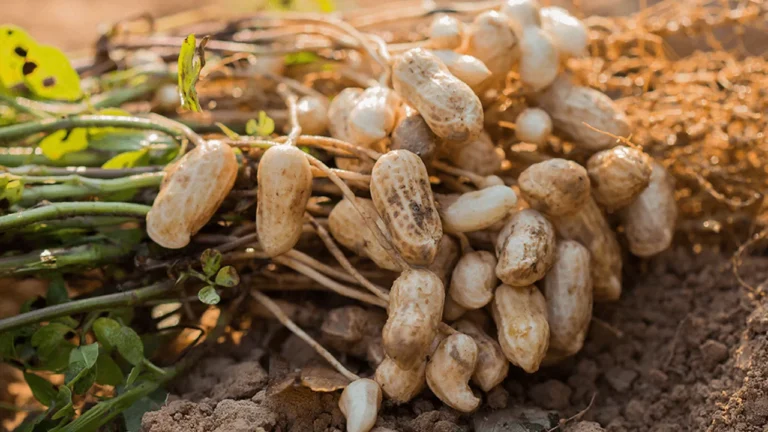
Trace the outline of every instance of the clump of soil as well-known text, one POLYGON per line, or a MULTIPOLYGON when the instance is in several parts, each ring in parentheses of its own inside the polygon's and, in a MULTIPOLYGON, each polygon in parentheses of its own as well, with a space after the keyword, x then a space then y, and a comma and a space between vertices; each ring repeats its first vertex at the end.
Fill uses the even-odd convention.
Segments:
MULTIPOLYGON (((750 293, 736 282, 728 256, 714 253, 693 254, 682 248, 667 252, 649 262, 635 262, 625 275, 627 289, 619 303, 596 306, 592 328, 583 351, 573 358, 530 375, 515 369, 503 384, 485 396, 484 407, 473 415, 463 415, 445 406, 429 393, 401 407, 384 401, 375 431, 436 432, 483 430, 488 432, 547 430, 558 425, 558 420, 576 415, 576 419, 560 425, 568 431, 591 432, 710 430, 748 432, 761 431, 768 420, 768 392, 763 384, 768 377, 768 321, 762 296, 750 293)), ((144 431, 221 431, 225 430, 304 431, 344 431, 344 419, 337 407, 339 392, 318 393, 294 384, 276 392, 269 390, 274 377, 267 371, 270 360, 266 350, 254 347, 263 330, 255 330, 238 346, 232 346, 205 360, 177 385, 175 400, 160 410, 144 415, 144 431), (251 429, 237 429, 246 424, 251 429)), ((768 257, 746 259, 740 270, 749 283, 759 287, 768 283, 768 257)), ((311 354, 298 348, 296 339, 287 338, 292 350, 282 350, 292 369, 311 361, 311 354)))

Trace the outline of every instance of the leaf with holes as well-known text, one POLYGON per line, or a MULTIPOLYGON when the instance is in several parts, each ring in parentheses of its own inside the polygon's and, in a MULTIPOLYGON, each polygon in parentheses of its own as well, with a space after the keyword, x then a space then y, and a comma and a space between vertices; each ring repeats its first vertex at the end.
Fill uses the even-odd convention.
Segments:
POLYGON ((83 128, 76 128, 71 130, 59 130, 48 135, 39 142, 39 146, 43 153, 48 159, 55 160, 59 160, 66 154, 85 150, 88 146, 88 141, 87 130, 83 128))
POLYGON ((196 39, 194 34, 190 34, 184 41, 181 48, 178 59, 178 85, 181 102, 182 107, 195 112, 202 112, 195 87, 199 77, 200 71, 205 64, 204 49, 208 37, 203 38, 199 46, 196 43, 196 39))
POLYGON ((81 99, 83 95, 80 85, 80 77, 65 54, 55 47, 46 45, 38 45, 30 48, 22 68, 25 84, 36 96, 47 99, 69 101, 75 101, 81 99))
POLYGON ((33 38, 25 31, 19 27, 12 25, 2 25, 0 28, 0 83, 7 88, 11 88, 24 82, 24 77, 22 70, 28 51, 37 45, 33 38))

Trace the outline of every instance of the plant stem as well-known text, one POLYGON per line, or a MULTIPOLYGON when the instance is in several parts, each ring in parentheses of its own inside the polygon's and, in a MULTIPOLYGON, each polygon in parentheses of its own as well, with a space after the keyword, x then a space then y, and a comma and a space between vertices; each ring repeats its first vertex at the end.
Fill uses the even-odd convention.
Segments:
POLYGON ((135 219, 123 217, 97 216, 78 216, 60 220, 46 221, 25 226, 10 235, 17 234, 23 235, 30 234, 36 234, 64 229, 81 229, 92 230, 95 228, 105 226, 118 226, 124 223, 134 221, 135 219))
POLYGON ((139 304, 147 300, 156 298, 169 293, 175 289, 175 283, 169 280, 134 290, 73 301, 36 310, 0 320, 0 333, 20 328, 28 325, 51 320, 61 317, 86 312, 132 306, 139 304))
POLYGON ((104 202, 71 202, 67 203, 58 203, 36 208, 30 209, 0 217, 0 232, 42 221, 54 219, 60 219, 73 216, 88 216, 92 215, 111 216, 122 216, 145 217, 151 207, 145 205, 117 202, 112 203, 104 202))
POLYGON ((162 171, 165 166, 154 166, 114 169, 75 167, 57 168, 44 165, 25 165, 19 167, 7 169, 8 173, 21 176, 62 176, 75 174, 82 177, 93 178, 101 178, 105 179, 116 178, 145 173, 162 171))
POLYGON ((49 117, 49 115, 25 104, 24 102, 24 98, 20 98, 9 95, 5 95, 0 93, 0 103, 7 105, 17 111, 25 113, 33 116, 39 119, 49 117))
POLYGON ((165 174, 164 172, 156 172, 115 179, 91 179, 75 175, 66 177, 66 180, 76 184, 58 184, 38 186, 24 189, 20 205, 25 206, 32 205, 43 200, 51 201, 64 199, 79 198, 90 196, 98 196, 133 189, 149 187, 159 187, 165 174))
POLYGON ((112 262, 131 253, 133 248, 124 246, 111 244, 91 243, 85 245, 68 248, 49 249, 27 253, 22 255, 0 258, 0 275, 18 275, 39 272, 49 270, 61 270, 68 267, 86 265, 93 267, 101 263, 112 262))
MULTIPOLYGON (((0 147, 0 167, 18 167, 29 164, 42 165, 47 165, 60 167, 77 166, 100 166, 108 160, 112 156, 108 153, 85 151, 64 154, 59 160, 50 160, 41 153, 36 152, 37 149, 32 147, 0 147)), ((0 132, 5 129, 0 128, 0 132)))

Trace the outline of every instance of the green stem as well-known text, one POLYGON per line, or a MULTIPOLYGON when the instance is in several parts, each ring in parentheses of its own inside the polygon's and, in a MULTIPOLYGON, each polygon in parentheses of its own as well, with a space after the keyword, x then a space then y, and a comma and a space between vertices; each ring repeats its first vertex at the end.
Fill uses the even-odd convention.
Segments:
POLYGON ((162 171, 165 166, 154 166, 114 169, 75 167, 57 168, 44 165, 25 165, 19 167, 7 169, 8 173, 21 176, 63 176, 76 174, 82 177, 95 178, 104 178, 104 179, 125 177, 132 175, 162 171))
POLYGON ((17 329, 29 325, 79 313, 133 306, 140 304, 146 300, 153 299, 171 292, 175 289, 175 283, 171 281, 165 281, 139 289, 96 297, 73 301, 36 310, 0 320, 0 333, 17 329))
POLYGON ((121 245, 90 243, 85 245, 68 248, 47 249, 16 256, 0 258, 0 275, 6 276, 27 274, 50 270, 61 270, 74 266, 85 266, 94 267, 102 263, 113 262, 132 253, 132 248, 121 245))
POLYGON ((68 203, 58 203, 36 208, 30 209, 0 217, 0 232, 42 221, 56 219, 60 219, 73 216, 120 216, 145 217, 151 207, 145 205, 117 202, 112 203, 108 202, 70 202, 68 203))
MULTIPOLYGON (((29 164, 40 165, 48 165, 60 167, 77 166, 101 166, 112 156, 108 153, 89 151, 76 152, 64 154, 59 160, 50 160, 41 153, 36 153, 37 148, 29 147, 0 147, 0 167, 18 167, 29 164)), ((0 127, 0 131, 5 130, 0 127)))
POLYGON ((43 200, 53 201, 91 196, 98 196, 128 190, 149 187, 159 187, 165 174, 164 172, 156 172, 115 179, 104 180, 84 178, 77 175, 67 176, 63 180, 75 184, 57 184, 37 186, 24 189, 20 205, 25 206, 32 205, 43 200))
POLYGON ((7 95, 0 93, 0 103, 7 105, 17 111, 31 115, 39 119, 50 117, 50 115, 33 107, 28 105, 25 101, 30 101, 24 98, 7 95))
POLYGON ((94 228, 106 226, 118 226, 124 223, 133 221, 136 219, 121 217, 99 216, 78 216, 60 220, 47 221, 28 225, 15 232, 22 235, 29 234, 36 234, 64 229, 80 229, 93 230, 94 228))

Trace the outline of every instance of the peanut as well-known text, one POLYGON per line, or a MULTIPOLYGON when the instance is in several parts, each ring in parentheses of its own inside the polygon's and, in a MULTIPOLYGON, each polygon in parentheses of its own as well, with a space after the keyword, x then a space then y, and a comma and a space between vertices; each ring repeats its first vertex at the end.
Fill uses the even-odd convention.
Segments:
POLYGON ((312 192, 312 172, 304 152, 293 146, 279 145, 270 148, 264 153, 259 162, 257 177, 257 231, 260 245, 267 254, 272 257, 280 255, 292 249, 297 243, 302 233, 304 211, 312 192))
POLYGON ((516 119, 515 124, 515 134, 520 141, 533 143, 538 145, 545 144, 552 132, 552 120, 546 112, 538 108, 527 108, 520 113, 516 119))
POLYGON ((527 286, 543 278, 554 262, 556 253, 555 232, 551 223, 540 213, 532 209, 526 209, 513 215, 499 234, 496 245, 496 254, 498 258, 496 269, 496 276, 506 284, 517 287, 527 286))
POLYGON ((306 96, 299 99, 297 106, 297 114, 299 123, 303 134, 308 135, 321 135, 325 133, 328 127, 328 113, 329 105, 327 100, 312 96, 306 96))
POLYGON ((449 322, 454 321, 458 319, 464 315, 468 310, 457 303, 449 296, 446 296, 445 301, 443 315, 443 320, 449 322))
POLYGON ((502 285, 497 288, 492 305, 492 314, 498 329, 498 340, 504 354, 509 361, 530 374, 537 371, 547 352, 549 341, 549 325, 547 321, 547 307, 545 298, 535 286, 513 287, 506 285, 502 285))
POLYGON ((512 68, 519 55, 517 44, 517 39, 507 23, 506 17, 495 11, 488 11, 478 15, 468 28, 462 52, 478 59, 489 69, 493 76, 492 80, 496 83, 502 82, 512 68))
POLYGON ((429 127, 423 117, 415 110, 406 104, 402 104, 398 121, 391 135, 390 150, 407 150, 419 156, 425 163, 429 161, 434 157, 439 141, 439 140, 429 127))
POLYGON ((506 378, 509 368, 509 362, 506 358, 498 342, 487 334, 482 328, 475 323, 467 319, 463 319, 453 324, 453 326, 456 330, 473 338, 478 348, 478 357, 476 366, 471 380, 480 387, 483 391, 487 392, 502 382, 506 378))
MULTIPOLYGON (((352 139, 349 127, 349 119, 351 111, 355 108, 363 93, 363 89, 357 88, 346 88, 339 93, 331 102, 328 109, 328 128, 332 137, 344 141, 356 144, 352 139)), ((373 162, 366 160, 362 161, 353 157, 336 157, 335 162, 338 168, 351 171, 363 173, 370 173, 373 166, 373 162)))
POLYGON ((426 361, 422 361, 412 369, 402 369, 390 357, 386 357, 376 369, 374 379, 380 386, 387 398, 397 404, 402 404, 408 402, 421 392, 426 385, 426 361))
POLYGON ((483 307, 491 301, 493 296, 493 291, 497 284, 495 269, 497 261, 492 253, 485 251, 474 251, 465 254, 460 258, 453 271, 448 294, 459 305, 467 309, 478 309, 483 307))
POLYGON ((465 141, 479 135, 483 128, 483 110, 480 101, 469 86, 451 74, 443 63, 433 54, 421 48, 416 48, 408 51, 394 61, 392 81, 394 88, 400 96, 419 112, 436 135, 444 139, 455 141, 465 141))
POLYGON ((437 56, 446 66, 453 75, 468 85, 471 89, 477 93, 482 87, 485 82, 492 74, 491 72, 481 60, 469 55, 460 54, 450 50, 436 50, 432 53, 437 56))
POLYGON ((476 231, 485 229, 504 219, 515 206, 517 198, 513 190, 506 186, 492 186, 480 190, 459 195, 436 195, 437 200, 440 205, 439 209, 444 231, 458 233, 476 231))
POLYGON ((507 0, 502 5, 501 12, 507 19, 511 28, 518 37, 522 37, 523 29, 530 27, 540 27, 541 23, 540 10, 541 8, 537 0, 507 0))
POLYGON ((608 96, 594 89, 578 86, 572 83, 568 76, 561 74, 550 86, 543 91, 532 96, 533 101, 550 115, 555 129, 574 141, 576 146, 589 151, 598 151, 613 147, 617 144, 614 138, 591 128, 618 136, 629 136, 631 129, 625 114, 608 96), (592 127, 587 127, 585 123, 592 127))
POLYGON ((333 309, 326 315, 321 326, 322 344, 340 352, 356 357, 368 360, 370 364, 377 365, 383 360, 383 349, 381 345, 381 333, 387 317, 385 312, 377 310, 367 310, 354 305, 333 309))
POLYGON ((587 168, 591 183, 595 200, 610 212, 626 206, 633 202, 648 185, 650 181, 652 168, 650 157, 640 150, 622 145, 596 153, 588 160, 587 168))
POLYGON ((544 293, 547 301, 548 321, 550 329, 550 349, 565 355, 573 355, 581 349, 587 333, 592 314, 592 281, 590 271, 590 253, 584 246, 574 241, 564 240, 558 243, 557 256, 555 263, 544 279, 544 293))
POLYGON ((518 185, 525 201, 534 209, 551 216, 560 216, 574 213, 584 206, 590 198, 590 179, 585 169, 577 163, 563 159, 557 158, 534 164, 521 173, 518 179, 518 185))
POLYGON ((411 369, 415 367, 426 358, 431 343, 435 336, 442 317, 445 294, 443 285, 438 276, 428 270, 422 269, 411 269, 403 272, 394 282, 390 293, 389 316, 382 333, 385 352, 403 369, 411 369))
POLYGON ((458 242, 448 235, 444 234, 439 242, 437 254, 434 260, 427 268, 438 276, 443 284, 444 287, 448 286, 448 281, 455 266, 460 257, 460 248, 458 242))
POLYGON ((629 248, 632 253, 641 257, 649 257, 657 254, 669 247, 673 239, 677 215, 677 208, 674 193, 674 180, 662 165, 654 160, 649 186, 627 207, 622 212, 622 217, 629 248))
POLYGON ((557 77, 559 69, 559 55, 551 36, 539 27, 529 26, 523 30, 522 37, 520 43, 520 53, 519 73, 521 82, 534 91, 540 91, 554 82, 557 77))
POLYGON ((226 144, 219 141, 207 141, 185 155, 177 162, 169 167, 159 193, 146 217, 147 233, 153 241, 165 248, 176 249, 186 246, 190 241, 190 237, 199 231, 212 217, 232 188, 237 175, 238 167, 234 151, 226 144))
POLYGON ((437 246, 443 234, 441 222, 434 201, 428 175, 424 164, 418 156, 406 150, 394 150, 379 158, 373 169, 370 185, 370 190, 374 205, 381 216, 392 237, 392 243, 408 263, 414 265, 429 265, 434 259, 437 252, 437 246))
POLYGON ((456 410, 467 413, 472 411, 478 407, 480 399, 475 396, 468 384, 477 364, 478 350, 476 343, 470 336, 460 333, 456 333, 445 338, 438 347, 427 364, 426 376, 427 384, 439 399, 456 410))
POLYGON ((347 432, 369 432, 375 424, 382 399, 382 391, 377 382, 373 380, 363 378, 352 382, 345 388, 339 400, 339 407, 341 411, 347 419, 346 428, 347 432))
POLYGON ((349 113, 348 124, 348 132, 351 142, 362 146, 369 147, 378 141, 387 137, 394 127, 397 111, 400 103, 400 99, 395 92, 385 87, 376 86, 367 89, 361 94, 354 107, 349 113))
POLYGON ((458 47, 461 43, 462 39, 464 24, 457 19, 448 15, 442 14, 435 17, 432 22, 429 29, 429 39, 426 45, 430 48, 440 50, 451 50, 458 47))
POLYGON ((557 49, 562 55, 574 57, 580 57, 586 53, 588 42, 588 32, 586 27, 582 21, 570 14, 567 10, 556 6, 546 7, 541 9, 541 13, 542 29, 551 36, 557 49))
POLYGON ((496 173, 501 169, 502 159, 496 151, 496 147, 490 137, 486 132, 482 132, 477 138, 469 140, 460 144, 450 144, 445 146, 444 150, 447 154, 448 158, 454 166, 465 170, 470 171, 482 176, 488 176, 496 173))

